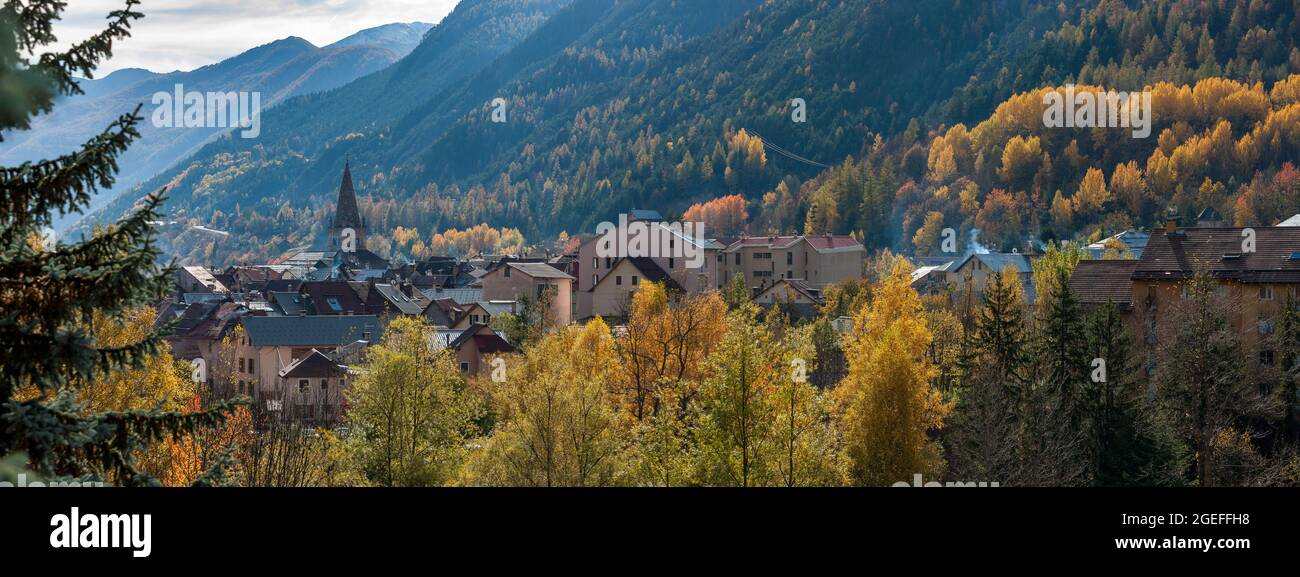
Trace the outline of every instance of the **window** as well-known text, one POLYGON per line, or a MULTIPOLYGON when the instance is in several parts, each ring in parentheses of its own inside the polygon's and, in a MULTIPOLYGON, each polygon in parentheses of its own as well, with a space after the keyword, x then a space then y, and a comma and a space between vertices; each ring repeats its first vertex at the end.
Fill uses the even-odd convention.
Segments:
POLYGON ((1270 367, 1274 366, 1275 354, 1273 350, 1261 350, 1259 353, 1259 365, 1263 367, 1270 367))
POLYGON ((761 271, 754 271, 754 276, 760 278, 766 278, 772 276, 772 271, 765 271, 759 270, 761 271))
POLYGON ((508 265, 506 265, 503 270, 503 276, 507 278, 511 277, 511 267, 508 265))
POLYGON ((1274 322, 1270 319, 1260 317, 1257 322, 1257 330, 1260 335, 1271 335, 1274 331, 1274 322))
POLYGON ((254 359, 249 357, 248 362, 248 372, 250 373, 254 373, 255 371, 254 364, 255 366, 254 359))
POLYGON ((740 265, 741 263, 741 254, 739 253, 735 253, 735 260, 734 258, 735 265, 740 265))
POLYGON ((598 275, 594 273, 593 272, 592 277, 591 283, 594 287, 598 282, 598 275))
POLYGON ((239 394, 243 394, 245 390, 245 381, 240 380, 239 382, 238 380, 238 389, 237 389, 239 394))
POLYGON ((793 265, 793 253, 791 252, 787 252, 786 255, 786 263, 789 267, 793 265))
POLYGON ((605 257, 605 268, 607 269, 612 268, 611 265, 611 257, 606 256, 608 257, 605 257))
POLYGON ((632 276, 631 277, 631 284, 635 286, 639 284, 639 277, 634 275, 632 276))
POLYGON ((336 312, 342 312, 343 308, 337 296, 326 296, 326 302, 331 311, 336 312))
POLYGON ((470 372, 469 371, 469 363, 465 362, 462 362, 459 364, 461 372, 466 373, 470 372))
POLYGON ((668 267, 670 270, 674 268, 675 268, 675 259, 671 257, 668 260, 668 267))
POLYGON ((595 270, 599 268, 599 261, 598 257, 593 257, 592 264, 592 269, 595 270))
POLYGON ((1259 287, 1259 300, 1270 301, 1274 300, 1274 291, 1272 286, 1265 285, 1259 287))
POLYGON ((255 382, 250 380, 247 384, 247 392, 250 397, 255 395, 255 382))
POLYGON ((238 358, 238 371, 242 373, 245 372, 245 360, 244 358, 240 358, 239 360, 238 358))
POLYGON ((322 394, 328 393, 329 382, 328 384, 328 379, 321 379, 320 384, 320 389, 322 394))
POLYGON ((620 275, 616 275, 616 285, 622 285, 622 276, 620 275))
POLYGON ((772 253, 768 252, 757 252, 753 254, 753 260, 772 260, 772 253))
POLYGON ((300 379, 298 384, 299 394, 306 394, 309 386, 309 381, 306 379, 300 379))

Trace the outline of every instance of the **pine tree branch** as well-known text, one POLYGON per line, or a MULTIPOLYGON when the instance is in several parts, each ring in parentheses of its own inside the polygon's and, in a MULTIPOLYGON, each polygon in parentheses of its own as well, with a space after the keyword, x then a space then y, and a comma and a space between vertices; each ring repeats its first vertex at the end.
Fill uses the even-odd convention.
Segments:
MULTIPOLYGON (((6 402, 0 412, 0 455, 21 451, 28 453, 33 470, 43 474, 93 476, 101 479, 112 478, 125 485, 159 485, 158 481, 135 466, 133 452, 143 444, 167 439, 180 440, 198 431, 222 426, 235 408, 248 404, 242 400, 223 400, 205 410, 188 413, 155 409, 120 411, 85 414, 86 403, 76 401, 70 392, 66 391, 48 401, 6 402)), ((220 470, 201 474, 200 479, 216 480, 223 477, 220 470)))
MULTIPOLYGON (((104 30, 74 45, 65 52, 45 53, 40 56, 37 66, 57 82, 60 92, 66 95, 82 93, 75 80, 75 75, 93 79, 93 71, 100 62, 111 57, 113 42, 129 37, 131 22, 145 15, 132 9, 140 4, 140 0, 125 0, 125 7, 108 14, 110 21, 104 30)), ((57 40, 53 32, 53 22, 57 19, 67 4, 60 0, 35 0, 25 3, 14 0, 8 0, 0 13, 12 14, 17 23, 15 34, 19 46, 24 52, 32 53, 39 47, 53 43, 57 40)))

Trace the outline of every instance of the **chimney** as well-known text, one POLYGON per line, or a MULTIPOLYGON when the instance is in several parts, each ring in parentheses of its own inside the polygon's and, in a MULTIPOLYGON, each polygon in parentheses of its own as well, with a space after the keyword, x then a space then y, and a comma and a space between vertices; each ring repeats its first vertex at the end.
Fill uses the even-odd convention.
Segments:
POLYGON ((1166 234, 1172 234, 1177 231, 1178 221, 1178 217, 1177 212, 1172 209, 1166 212, 1165 229, 1166 234))

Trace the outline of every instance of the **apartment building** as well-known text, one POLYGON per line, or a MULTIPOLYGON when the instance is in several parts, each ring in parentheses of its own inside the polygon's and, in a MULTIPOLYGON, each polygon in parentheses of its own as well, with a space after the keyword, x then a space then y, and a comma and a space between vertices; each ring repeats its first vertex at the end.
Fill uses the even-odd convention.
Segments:
POLYGON ((743 274, 746 283, 756 295, 781 279, 800 279, 809 286, 819 289, 838 282, 862 278, 866 254, 866 248, 850 235, 820 235, 774 236, 741 237, 716 255, 720 274, 716 287, 721 288, 737 273, 743 274))
MULTIPOLYGON (((718 256, 726 247, 719 240, 694 238, 662 222, 649 222, 650 226, 658 227, 654 234, 667 241, 660 252, 670 256, 639 255, 634 258, 643 272, 657 277, 662 276, 651 269, 663 271, 662 277, 671 279, 679 290, 688 294, 696 294, 716 289, 723 279, 718 256), (702 260, 693 261, 689 258, 673 254, 702 254, 702 260), (649 259, 649 263, 638 259, 649 259)), ((568 265, 576 280, 576 319, 586 319, 598 314, 605 316, 605 312, 597 312, 597 308, 607 312, 609 303, 597 304, 593 300, 598 295, 592 290, 613 272, 625 255, 602 255, 598 249, 602 237, 595 236, 580 245, 574 260, 568 265)), ((626 271, 619 271, 626 276, 632 276, 626 271)), ((651 217, 643 215, 642 221, 651 217)))
POLYGON ((1155 353, 1163 336, 1179 328, 1172 325, 1172 312, 1185 296, 1184 284, 1200 272, 1210 275, 1217 282, 1219 295, 1231 313, 1231 319, 1251 366, 1261 368, 1276 366, 1280 359, 1273 336, 1284 307, 1300 295, 1300 227, 1260 227, 1251 229, 1220 227, 1177 228, 1171 220, 1163 233, 1153 234, 1132 272, 1132 296, 1135 336, 1146 352, 1146 369, 1154 370, 1155 353))

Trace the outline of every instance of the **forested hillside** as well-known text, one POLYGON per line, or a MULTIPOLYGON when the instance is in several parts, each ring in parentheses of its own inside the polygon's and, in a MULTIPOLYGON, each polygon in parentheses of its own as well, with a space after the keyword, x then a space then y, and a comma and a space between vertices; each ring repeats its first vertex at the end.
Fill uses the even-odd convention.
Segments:
POLYGON ((870 246, 926 251, 942 227, 982 228, 985 242, 1006 248, 1028 247, 1029 238, 1086 236, 1154 222, 1169 204, 1188 216, 1212 205, 1231 220, 1263 224, 1297 208, 1294 170, 1283 167, 1298 156, 1295 74, 1300 73, 1296 2, 1001 2, 749 0, 704 3, 667 0, 578 0, 563 10, 558 2, 510 3, 516 14, 487 16, 491 2, 464 2, 410 57, 392 68, 327 94, 299 99, 265 116, 263 139, 210 144, 183 167, 147 183, 140 192, 173 182, 171 214, 234 233, 221 243, 193 232, 172 234, 172 249, 183 258, 216 263, 271 255, 319 237, 345 156, 350 157, 372 228, 383 236, 398 225, 419 231, 390 246, 396 253, 447 228, 480 224, 518 228, 530 239, 584 230, 633 206, 676 212, 714 198, 737 194, 746 201, 752 231, 857 231, 870 246), (1149 139, 1131 139, 1128 131, 1043 128, 1040 90, 1069 84, 1154 92, 1154 131, 1149 139), (492 122, 492 98, 506 98, 507 122, 492 122), (807 123, 791 122, 793 98, 807 103, 807 123), (451 56, 472 48, 478 60, 451 56))
MULTIPOLYGON (((0 140, 0 162, 15 164, 49 158, 83 144, 119 116, 142 104, 147 118, 156 93, 172 94, 180 85, 187 92, 261 92, 261 106, 266 109, 294 96, 329 90, 391 65, 413 49, 430 25, 422 23, 398 23, 362 30, 329 46, 318 47, 301 38, 291 36, 249 50, 219 62, 188 71, 158 73, 137 69, 121 70, 97 80, 85 79, 79 81, 83 94, 62 97, 55 111, 35 118, 33 132, 9 131, 0 140)), ((93 209, 106 203, 117 192, 127 190, 191 155, 206 141, 227 130, 224 126, 178 130, 154 126, 148 121, 141 126, 142 140, 118 161, 120 170, 115 188, 101 191, 89 206, 93 209)), ((64 218, 56 219, 55 228, 63 228, 64 218)))

